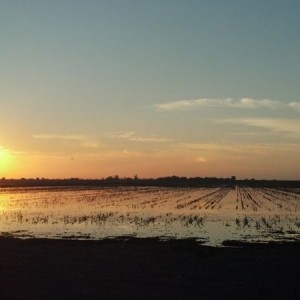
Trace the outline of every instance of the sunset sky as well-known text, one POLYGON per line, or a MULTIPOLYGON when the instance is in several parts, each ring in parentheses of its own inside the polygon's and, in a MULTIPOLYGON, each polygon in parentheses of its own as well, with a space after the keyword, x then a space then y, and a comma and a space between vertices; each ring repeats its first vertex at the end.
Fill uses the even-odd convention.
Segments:
POLYGON ((235 175, 239 178, 300 179, 300 1, 296 0, 197 0, 193 1, 161 0, 119 0, 114 1, 74 0, 1 0, 0 8, 0 177, 12 178, 31 177, 64 178, 68 177, 99 178, 117 174, 122 177, 153 177, 173 175, 184 176, 207 176, 226 177, 235 175))

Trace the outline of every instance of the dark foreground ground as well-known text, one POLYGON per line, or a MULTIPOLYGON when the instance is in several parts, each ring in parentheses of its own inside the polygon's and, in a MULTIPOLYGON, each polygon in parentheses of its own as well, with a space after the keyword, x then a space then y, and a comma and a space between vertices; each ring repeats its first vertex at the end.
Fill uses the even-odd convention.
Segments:
POLYGON ((38 239, 26 240, 20 240, 9 238, 0 238, 0 299, 7 299, 300 299, 300 243, 261 245, 246 245, 235 248, 214 248, 197 245, 194 240, 160 242, 155 239, 131 239, 129 241, 119 240, 89 241, 45 240, 38 239))

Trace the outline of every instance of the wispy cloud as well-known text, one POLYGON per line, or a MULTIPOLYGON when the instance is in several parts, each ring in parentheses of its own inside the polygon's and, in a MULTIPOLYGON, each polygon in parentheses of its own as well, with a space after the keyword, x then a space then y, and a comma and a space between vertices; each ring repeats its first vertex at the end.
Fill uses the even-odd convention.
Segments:
POLYGON ((281 102, 274 100, 265 99, 257 100, 249 98, 242 98, 240 99, 232 102, 231 106, 235 107, 246 108, 263 108, 275 109, 281 107, 283 104, 281 102))
POLYGON ((158 135, 143 136, 137 135, 134 131, 130 131, 128 132, 118 132, 111 135, 111 138, 116 138, 125 139, 130 141, 139 142, 148 142, 161 143, 170 142, 174 140, 172 139, 166 138, 158 136, 158 135))
POLYGON ((27 153, 23 151, 18 151, 11 149, 9 149, 1 145, 0 144, 0 149, 1 151, 0 156, 1 154, 1 153, 7 155, 13 155, 23 154, 27 153))
POLYGON ((85 136, 81 135, 67 135, 49 134, 33 134, 32 137, 36 139, 48 139, 65 140, 82 140, 86 139, 85 136))
POLYGON ((262 152, 266 149, 266 145, 259 144, 259 145, 244 144, 230 143, 226 144, 216 143, 182 143, 181 146, 182 148, 187 149, 191 151, 201 151, 201 152, 210 154, 215 152, 230 153, 236 154, 238 153, 249 152, 249 150, 253 153, 257 153, 262 152))
POLYGON ((286 108, 295 109, 300 110, 300 102, 292 102, 286 103, 275 100, 265 99, 253 99, 244 97, 239 99, 227 98, 203 98, 186 100, 182 100, 170 102, 159 104, 154 105, 157 111, 176 111, 193 109, 199 107, 224 107, 233 108, 248 109, 265 108, 269 109, 286 108))
POLYGON ((222 124, 236 124, 265 129, 267 129, 273 132, 284 133, 296 134, 299 135, 300 133, 300 120, 294 119, 285 119, 257 118, 248 118, 242 119, 236 118, 238 119, 232 119, 218 120, 217 123, 222 124))
POLYGON ((134 131, 130 131, 128 132, 119 132, 112 135, 111 137, 116 138, 130 139, 131 138, 134 136, 135 136, 135 132, 134 131))
POLYGON ((214 153, 220 153, 227 156, 229 154, 233 155, 234 157, 238 155, 252 155, 250 156, 268 153, 273 152, 275 148, 277 152, 296 152, 300 151, 300 145, 293 143, 264 143, 248 144, 232 143, 224 144, 218 143, 182 143, 181 146, 184 149, 198 153, 200 152, 204 154, 204 156, 210 155, 214 153))
POLYGON ((289 105, 289 107, 298 111, 300 111, 300 102, 291 102, 287 105, 289 105))
POLYGON ((231 98, 223 99, 219 99, 199 98, 201 99, 182 100, 170 102, 159 104, 154 105, 158 111, 169 111, 182 110, 191 109, 196 107, 211 106, 218 106, 226 104, 230 104, 233 100, 231 98))

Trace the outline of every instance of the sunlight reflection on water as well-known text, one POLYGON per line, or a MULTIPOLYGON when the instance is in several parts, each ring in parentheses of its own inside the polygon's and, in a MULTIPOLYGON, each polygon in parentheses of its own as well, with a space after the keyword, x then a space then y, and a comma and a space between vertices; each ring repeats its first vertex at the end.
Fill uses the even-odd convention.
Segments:
POLYGON ((97 239, 127 235, 141 237, 198 238, 211 245, 221 245, 224 240, 240 240, 265 242, 271 240, 298 240, 300 236, 300 189, 280 189, 237 187, 233 189, 227 187, 207 188, 165 188, 151 187, 83 188, 76 188, 14 188, 0 189, 0 232, 4 235, 11 235, 22 238, 35 237, 59 238, 97 239))

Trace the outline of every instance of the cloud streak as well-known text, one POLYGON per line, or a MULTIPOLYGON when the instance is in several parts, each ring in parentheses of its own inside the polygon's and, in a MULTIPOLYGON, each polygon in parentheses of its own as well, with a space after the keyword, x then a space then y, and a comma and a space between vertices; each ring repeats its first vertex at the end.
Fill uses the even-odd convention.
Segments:
POLYGON ((294 119, 281 119, 273 118, 275 119, 267 118, 248 118, 242 119, 238 118, 236 119, 232 119, 218 120, 217 123, 222 124, 233 124, 242 125, 259 128, 266 129, 267 129, 273 132, 281 133, 300 134, 300 120, 294 119))
POLYGON ((141 136, 137 135, 134 131, 131 131, 127 132, 118 132, 111 135, 111 138, 117 138, 124 139, 135 142, 145 142, 164 143, 173 141, 173 139, 166 138, 155 135, 145 136, 141 136))
POLYGON ((213 153, 220 153, 226 156, 230 153, 234 158, 238 155, 259 155, 272 152, 274 149, 278 152, 296 152, 300 151, 300 145, 293 143, 262 143, 250 144, 230 143, 226 144, 214 143, 182 143, 181 146, 184 149, 194 152, 198 153, 200 152, 206 155, 210 155, 213 153))
POLYGON ((85 136, 81 135, 67 135, 49 134, 33 134, 32 137, 36 139, 41 139, 52 140, 50 139, 59 140, 85 140, 86 138, 85 136))
POLYGON ((174 111, 189 110, 202 107, 223 107, 243 109, 254 109, 263 108, 270 109, 287 108, 300 111, 300 102, 294 102, 284 103, 279 101, 267 99, 253 99, 244 97, 239 99, 227 98, 203 98, 186 100, 182 100, 170 102, 159 104, 154 105, 157 111, 174 111))
POLYGON ((300 103, 298 102, 291 102, 287 105, 289 105, 289 107, 297 111, 300 111, 300 103))

